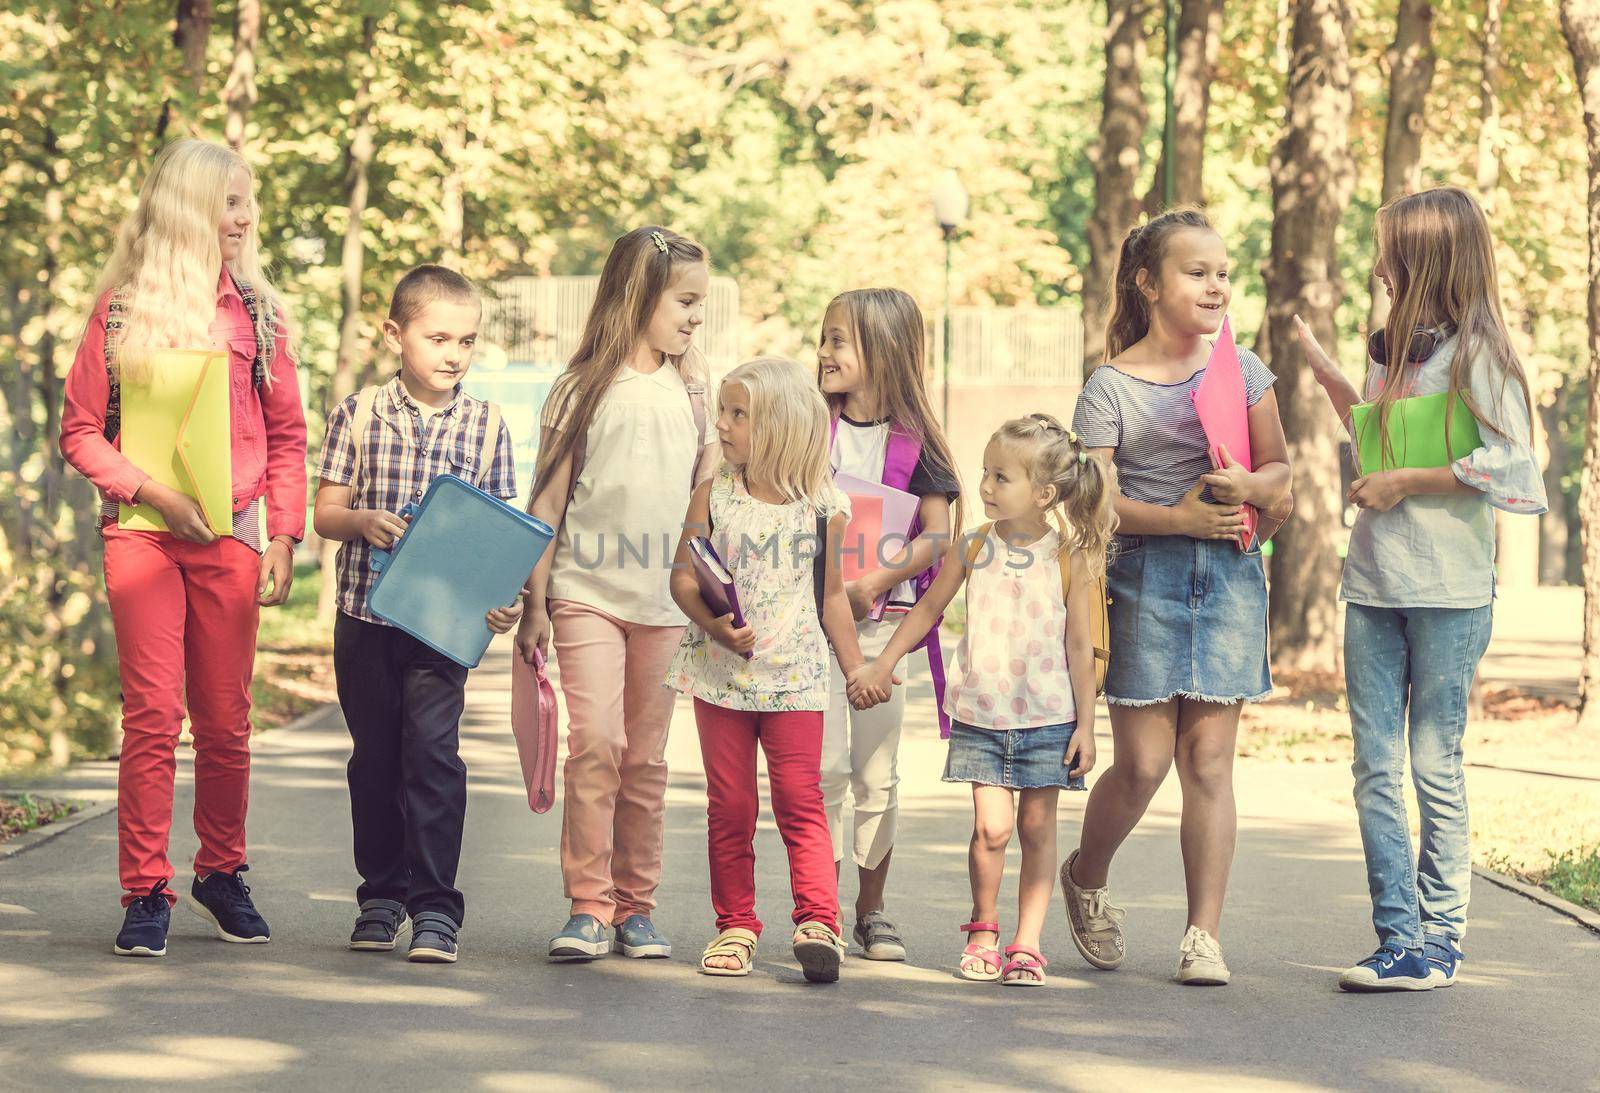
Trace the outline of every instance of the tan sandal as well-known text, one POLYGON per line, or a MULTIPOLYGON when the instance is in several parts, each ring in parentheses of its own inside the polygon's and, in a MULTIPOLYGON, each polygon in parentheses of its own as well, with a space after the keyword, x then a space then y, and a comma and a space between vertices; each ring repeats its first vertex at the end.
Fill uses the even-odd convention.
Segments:
POLYGON ((839 979, 840 967, 845 950, 845 942, 832 926, 817 920, 808 920, 797 925, 793 937, 793 954, 800 964, 807 982, 832 983, 839 979))
POLYGON ((719 933, 705 949, 700 960, 700 970, 702 974, 720 977, 739 977, 748 976, 753 965, 758 938, 754 932, 744 928, 730 928, 719 933), (740 962, 737 967, 726 967, 711 965, 706 962, 713 957, 732 958, 740 962))

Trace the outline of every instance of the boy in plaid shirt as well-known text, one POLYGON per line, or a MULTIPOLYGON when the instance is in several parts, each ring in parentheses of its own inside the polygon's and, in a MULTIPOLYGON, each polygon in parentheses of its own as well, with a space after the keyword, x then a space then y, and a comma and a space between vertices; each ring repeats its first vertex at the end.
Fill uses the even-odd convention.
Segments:
MULTIPOLYGON (((455 888, 467 794, 466 769, 457 747, 467 669, 373 615, 366 602, 376 575, 369 566, 372 548, 389 549, 406 528, 398 512, 407 502, 420 501, 437 475, 456 474, 502 500, 516 497, 511 435, 495 407, 462 393, 481 316, 481 299, 469 280, 441 266, 421 265, 397 284, 383 329, 385 344, 400 357, 400 370, 388 383, 354 394, 335 407, 328 422, 313 524, 323 538, 339 541, 334 659, 339 699, 354 745, 348 769, 360 909, 349 945, 354 950, 391 951, 409 916, 412 929, 410 961, 454 963, 464 911, 463 895, 455 888)), ((489 628, 503 634, 518 623, 521 602, 487 613, 489 628)))

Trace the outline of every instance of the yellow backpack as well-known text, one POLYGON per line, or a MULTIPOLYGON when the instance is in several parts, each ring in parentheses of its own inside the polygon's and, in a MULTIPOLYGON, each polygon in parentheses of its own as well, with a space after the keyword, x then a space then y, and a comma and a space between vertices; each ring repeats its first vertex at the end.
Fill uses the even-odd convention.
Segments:
MULTIPOLYGON (((1096 695, 1103 695, 1109 663, 1109 599, 1104 575, 1093 581, 1096 593, 1091 599, 1091 641, 1093 647, 1096 695)), ((993 524, 986 524, 977 530, 968 544, 966 560, 968 574, 973 569, 992 528, 993 524)), ((1071 553, 1065 550, 1058 552, 1058 559, 1063 602, 1067 602, 1071 584, 1071 553)))

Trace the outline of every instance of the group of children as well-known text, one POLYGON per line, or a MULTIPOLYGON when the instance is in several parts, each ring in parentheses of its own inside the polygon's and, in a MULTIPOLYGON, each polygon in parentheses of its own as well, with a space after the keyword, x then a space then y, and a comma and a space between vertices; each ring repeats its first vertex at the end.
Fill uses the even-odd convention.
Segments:
MULTIPOLYGON (((1129 231, 1120 252, 1106 362, 1088 377, 1070 427, 1043 413, 1003 422, 986 445, 977 491, 985 522, 966 527, 961 479, 925 390, 925 321, 910 295, 890 288, 843 292, 821 316, 817 369, 769 356, 736 366, 714 391, 693 339, 704 318, 711 260, 702 246, 661 226, 622 235, 607 258, 578 349, 547 400, 529 510, 557 530, 518 601, 485 617, 530 662, 554 644, 569 719, 560 859, 570 918, 549 942, 550 960, 670 957, 672 944, 651 919, 662 865, 666 738, 676 691, 692 697, 705 771, 710 885, 717 932, 698 962, 708 976, 748 976, 759 944, 754 859, 759 745, 794 888, 792 951, 809 981, 836 981, 847 946, 838 892, 847 849, 859 876, 850 936, 868 960, 906 960, 906 942, 884 899, 898 829, 897 770, 906 654, 925 647, 949 744, 944 780, 972 785, 971 911, 956 969, 962 979, 1035 987, 1047 979, 1041 934, 1057 873, 1057 795, 1082 788, 1096 761, 1095 704, 1101 670, 1116 751, 1087 800, 1079 842, 1059 866, 1073 944, 1095 968, 1123 962, 1125 912, 1108 893, 1110 865, 1175 762, 1184 794, 1180 834, 1189 909, 1176 978, 1195 985, 1228 983, 1219 926, 1237 828, 1231 778, 1240 707, 1271 692, 1261 543, 1291 509, 1290 466, 1269 368, 1242 350, 1252 466, 1211 452, 1192 400, 1231 298, 1227 245, 1200 212, 1182 208, 1129 231), (917 498, 915 523, 895 557, 847 582, 840 561, 852 504, 835 475, 881 483, 917 498), (716 614, 702 597, 688 560, 695 535, 710 537, 732 576, 744 618, 716 614), (1022 847, 1016 923, 1003 931, 997 898, 1012 834, 1022 847), (938 637, 940 615, 965 588, 966 624, 947 682, 938 637), (622 541, 678 544, 674 557, 627 555, 622 541), (1110 644, 1097 665, 1096 619, 1108 609, 1110 644), (1259 535, 1241 550, 1247 505, 1261 516, 1259 535)), ((159 957, 167 945, 174 752, 187 698, 196 755, 194 905, 227 941, 266 942, 270 935, 244 884, 249 685, 257 608, 285 600, 304 519, 306 444, 288 312, 261 274, 251 172, 231 150, 184 140, 161 152, 114 252, 67 383, 61 450, 103 492, 107 582, 125 691, 118 824, 125 913, 117 953, 159 957), (226 349, 232 375, 234 534, 218 540, 192 500, 155 482, 117 450, 119 390, 160 346, 226 349), (159 510, 168 532, 119 528, 115 505, 140 502, 159 510)), ((1495 508, 1542 511, 1526 383, 1500 316, 1488 224, 1470 195, 1443 187, 1391 201, 1378 215, 1378 275, 1394 298, 1390 320, 1370 341, 1367 388, 1358 394, 1302 324, 1300 344, 1342 423, 1365 400, 1382 421, 1399 400, 1444 390, 1470 408, 1482 441, 1443 468, 1363 468, 1348 497, 1359 508, 1342 586, 1358 809, 1380 948, 1340 977, 1347 990, 1421 990, 1454 982, 1461 963, 1469 872, 1461 758, 1466 692, 1489 635, 1495 508), (1414 860, 1400 787, 1408 740, 1422 814, 1421 856, 1414 860)), ((467 787, 456 739, 467 671, 369 612, 370 556, 404 532, 400 510, 448 472, 506 500, 516 496, 510 435, 494 408, 463 393, 482 306, 471 283, 440 266, 419 266, 398 283, 382 333, 400 368, 390 381, 348 396, 329 415, 314 526, 339 549, 335 668, 352 745, 349 773, 359 905, 350 948, 392 951, 408 927, 410 960, 454 962, 466 909, 456 881, 467 787)))

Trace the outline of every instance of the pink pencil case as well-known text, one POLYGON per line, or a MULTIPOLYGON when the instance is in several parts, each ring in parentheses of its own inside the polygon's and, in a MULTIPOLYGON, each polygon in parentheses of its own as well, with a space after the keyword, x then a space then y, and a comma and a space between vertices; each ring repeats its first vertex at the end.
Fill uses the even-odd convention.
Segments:
POLYGON ((513 650, 512 727, 531 811, 541 814, 553 808, 558 726, 557 700, 553 687, 546 675, 544 654, 536 650, 534 664, 529 664, 513 650))

